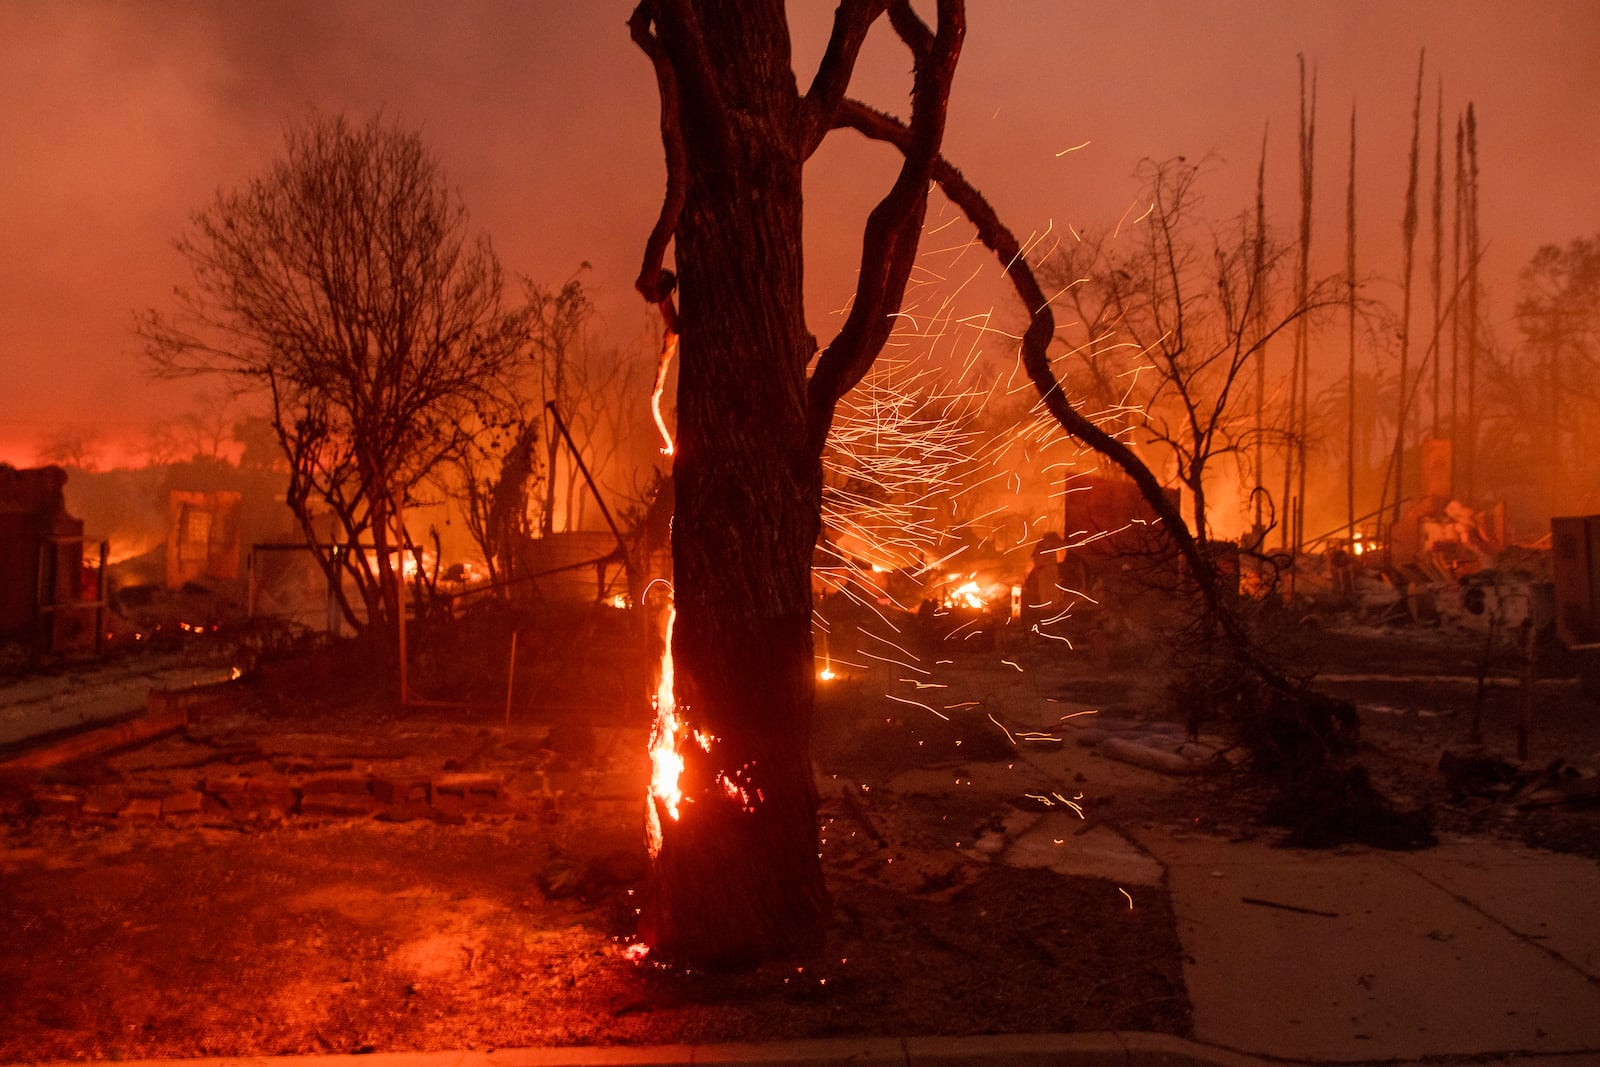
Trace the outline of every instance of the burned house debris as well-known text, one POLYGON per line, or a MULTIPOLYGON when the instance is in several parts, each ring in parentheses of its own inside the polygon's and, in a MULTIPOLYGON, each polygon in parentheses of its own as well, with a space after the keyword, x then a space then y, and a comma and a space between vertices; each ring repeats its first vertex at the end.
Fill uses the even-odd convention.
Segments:
POLYGON ((64 491, 68 474, 58 466, 23 470, 0 463, 0 642, 14 642, 29 649, 32 655, 48 654, 74 647, 99 647, 104 600, 105 544, 99 543, 98 566, 86 566, 84 523, 67 512, 64 491))

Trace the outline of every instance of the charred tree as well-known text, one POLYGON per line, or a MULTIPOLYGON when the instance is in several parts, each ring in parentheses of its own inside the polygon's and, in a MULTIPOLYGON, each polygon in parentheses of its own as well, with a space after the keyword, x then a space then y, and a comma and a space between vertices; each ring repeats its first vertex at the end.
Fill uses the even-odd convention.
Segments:
POLYGON ((657 698, 656 775, 650 799, 653 863, 641 919, 640 940, 662 959, 706 966, 740 965, 818 945, 828 906, 818 853, 817 801, 809 753, 814 687, 810 565, 820 526, 822 452, 837 400, 863 377, 888 337, 913 263, 964 26, 963 4, 940 0, 932 28, 903 0, 845 0, 837 9, 828 46, 808 91, 800 94, 792 70, 786 16, 782 0, 643 0, 629 22, 634 38, 656 68, 668 183, 661 216, 648 241, 638 289, 661 308, 679 353, 673 544, 675 618, 669 632, 669 672, 657 698), (913 57, 912 143, 897 179, 865 223, 859 286, 845 326, 820 355, 805 319, 802 284, 802 167, 834 124, 867 29, 884 14, 913 57), (662 268, 669 242, 673 245, 677 276, 662 268))
POLYGON ((1480 348, 1479 311, 1480 295, 1479 266, 1483 253, 1479 223, 1479 173, 1477 143, 1477 124, 1474 105, 1469 101, 1466 114, 1465 132, 1466 136, 1467 181, 1464 212, 1466 225, 1466 291, 1467 311, 1465 329, 1466 344, 1465 429, 1463 442, 1465 479, 1465 499, 1475 500, 1477 475, 1478 427, 1477 365, 1480 348))
MULTIPOLYGON (((1313 209, 1316 96, 1316 77, 1313 69, 1309 100, 1306 93, 1304 56, 1299 58, 1300 70, 1299 179, 1300 209, 1297 250, 1296 299, 1298 306, 1305 307, 1310 299, 1310 256, 1313 209)), ((1304 512, 1306 504, 1307 460, 1309 433, 1309 371, 1310 345, 1309 322, 1304 316, 1296 319, 1294 337, 1296 373, 1294 378, 1296 393, 1290 400, 1295 409, 1294 424, 1296 431, 1291 447, 1297 452, 1297 483, 1292 509, 1292 552, 1298 556, 1304 540, 1304 512)))
POLYGON ((1350 120, 1350 139, 1346 205, 1346 269, 1345 278, 1347 302, 1347 389, 1346 452, 1347 542, 1353 551, 1356 533, 1355 487, 1356 455, 1357 321, 1357 272, 1356 243, 1357 224, 1356 203, 1356 170, 1357 136, 1356 107, 1352 105, 1350 120))
POLYGON ((1399 525, 1405 498, 1405 442, 1409 419, 1410 384, 1409 370, 1415 241, 1418 224, 1417 192, 1419 160, 1420 123, 1423 77, 1423 60, 1420 56, 1413 113, 1413 126, 1409 160, 1408 180, 1402 229, 1404 256, 1398 380, 1398 407, 1395 439, 1392 457, 1392 482, 1394 494, 1391 516, 1391 527, 1399 525))

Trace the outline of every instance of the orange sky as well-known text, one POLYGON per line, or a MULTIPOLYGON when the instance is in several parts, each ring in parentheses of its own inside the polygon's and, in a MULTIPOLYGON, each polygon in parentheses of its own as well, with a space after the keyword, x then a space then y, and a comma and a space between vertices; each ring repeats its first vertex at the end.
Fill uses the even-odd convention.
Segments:
MULTIPOLYGON (((65 424, 98 425, 110 440, 136 440, 157 420, 191 405, 199 384, 156 387, 143 379, 130 329, 134 309, 161 304, 184 270, 169 243, 217 188, 245 182, 279 149, 282 125, 309 105, 361 114, 378 108, 421 130, 510 271, 557 283, 587 259, 589 283, 616 338, 632 337, 646 314, 629 287, 663 181, 652 76, 626 35, 627 2, 532 0, 264 0, 253 2, 4 0, 0 5, 0 314, 0 460, 28 464, 39 437, 65 424)), ((1600 8, 1591 0, 1340 0, 1336 2, 973 0, 946 144, 948 153, 1018 231, 1114 223, 1135 196, 1130 174, 1139 157, 1220 154, 1225 166, 1211 187, 1210 209, 1223 216, 1248 205, 1263 124, 1270 124, 1269 198, 1285 226, 1293 216, 1297 51, 1316 64, 1320 83, 1318 249, 1334 270, 1341 254, 1346 130, 1352 102, 1360 109, 1363 269, 1395 277, 1417 49, 1428 48, 1427 118, 1442 77, 1447 125, 1473 100, 1480 120, 1483 226, 1497 308, 1510 301, 1516 272, 1537 245, 1599 232, 1600 8)), ((816 157, 808 202, 808 292, 819 337, 849 290, 860 218, 893 166, 882 151, 840 138, 816 157)), ((907 63, 882 28, 863 59, 858 93, 901 112, 907 63)), ((819 48, 831 4, 807 0, 795 29, 803 82, 819 48)))

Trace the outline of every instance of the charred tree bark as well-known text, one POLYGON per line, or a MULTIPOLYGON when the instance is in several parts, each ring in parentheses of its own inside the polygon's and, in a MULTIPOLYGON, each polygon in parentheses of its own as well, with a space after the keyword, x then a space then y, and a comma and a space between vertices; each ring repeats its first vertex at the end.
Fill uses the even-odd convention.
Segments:
POLYGON ((648 241, 638 289, 662 311, 679 353, 673 542, 675 619, 670 637, 672 692, 659 697, 672 721, 656 751, 677 778, 673 789, 651 791, 653 865, 641 917, 640 939, 654 955, 675 963, 734 967, 815 947, 821 942, 828 906, 818 850, 817 799, 810 756, 815 670, 811 632, 810 564, 821 523, 822 450, 837 399, 864 375, 888 336, 915 254, 961 35, 961 3, 940 0, 937 31, 925 26, 906 0, 843 0, 815 80, 803 97, 795 85, 782 0, 643 0, 629 24, 634 38, 656 67, 668 180, 661 216, 648 241), (804 320, 802 168, 832 124, 867 29, 884 11, 915 59, 913 126, 919 137, 898 178, 867 222, 858 292, 846 325, 821 356, 804 320), (669 242, 674 244, 677 278, 661 267, 669 242))
POLYGON ((820 524, 821 464, 808 448, 805 371, 815 348, 803 318, 801 162, 786 127, 795 99, 780 4, 766 5, 707 7, 698 20, 661 19, 657 42, 678 69, 694 69, 717 82, 677 94, 686 165, 675 251, 681 283, 677 316, 680 351, 673 546, 676 616, 672 651, 678 712, 689 736, 699 732, 709 747, 685 742, 680 811, 663 836, 645 903, 641 939, 667 958, 722 965, 750 962, 760 955, 808 948, 819 936, 826 903, 817 845, 816 797, 809 754, 813 694, 809 562, 820 524))

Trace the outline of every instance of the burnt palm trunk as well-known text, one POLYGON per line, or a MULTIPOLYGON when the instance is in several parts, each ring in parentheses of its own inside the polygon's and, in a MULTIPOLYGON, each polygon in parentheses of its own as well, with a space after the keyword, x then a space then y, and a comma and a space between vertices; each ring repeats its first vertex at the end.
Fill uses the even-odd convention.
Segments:
POLYGON ((1356 530, 1355 490, 1356 474, 1357 306, 1356 211, 1356 162, 1357 140, 1356 108, 1352 105, 1350 121, 1350 142, 1346 205, 1346 247, 1347 353, 1346 387, 1347 397, 1346 456, 1347 542, 1354 550, 1356 530))

